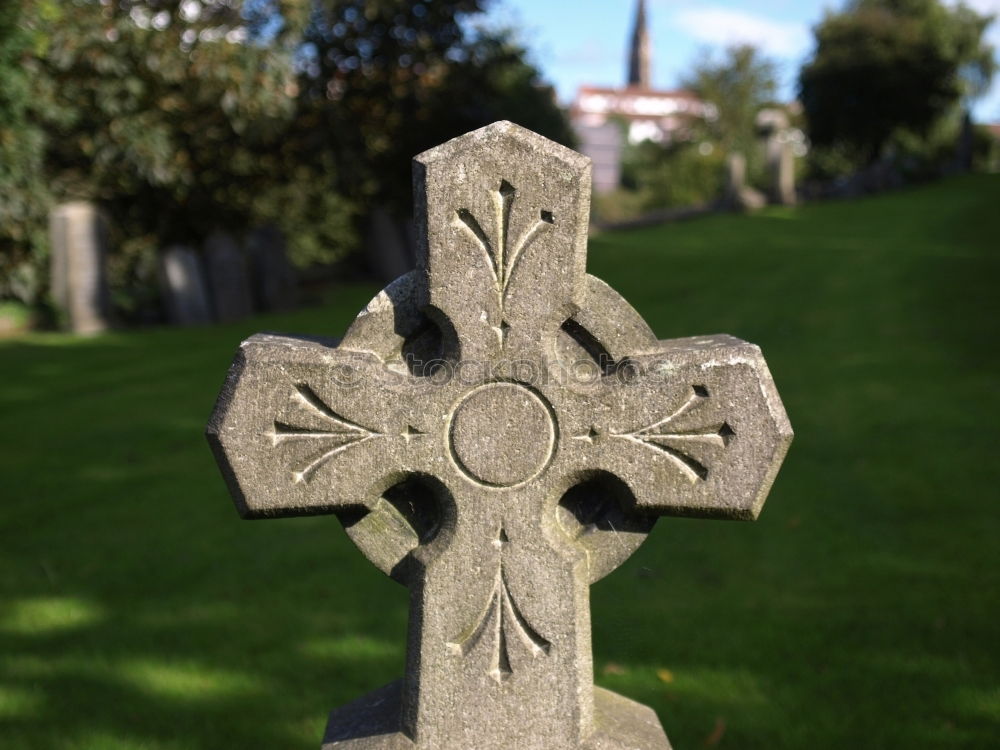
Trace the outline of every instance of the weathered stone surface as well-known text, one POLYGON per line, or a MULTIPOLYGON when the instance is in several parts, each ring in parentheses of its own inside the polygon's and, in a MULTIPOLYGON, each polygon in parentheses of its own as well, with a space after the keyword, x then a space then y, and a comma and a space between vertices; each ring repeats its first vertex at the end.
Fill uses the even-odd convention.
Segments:
POLYGON ((227 232, 215 231, 205 240, 204 251, 212 303, 216 319, 224 322, 237 320, 253 313, 253 301, 247 260, 234 237, 227 232))
POLYGON ((200 258, 192 248, 181 245, 173 245, 164 251, 160 260, 160 272, 161 288, 168 319, 172 323, 179 325, 194 325, 208 323, 213 319, 208 290, 200 258))
POLYGON ((84 200, 57 205, 50 216, 51 254, 51 290, 56 306, 66 313, 70 329, 75 333, 90 334, 105 330, 109 327, 110 303, 106 269, 107 237, 106 226, 97 206, 84 200))
POLYGON ((253 517, 326 512, 337 514, 352 540, 373 563, 412 591, 407 673, 402 681, 331 713, 324 748, 421 748, 441 750, 669 748, 654 712, 593 686, 588 586, 619 566, 644 541, 659 514, 748 519, 756 517, 791 439, 791 430, 759 349, 726 335, 659 341, 623 297, 584 271, 590 188, 588 159, 504 121, 463 136, 416 157, 415 179, 420 265, 371 300, 339 344, 263 334, 242 344, 208 427, 209 439, 242 516, 253 517))
MULTIPOLYGON (((423 746, 406 734, 401 726, 403 682, 397 681, 331 712, 322 746, 323 750, 411 750, 423 746)), ((579 747, 583 750, 639 750, 670 747, 656 714, 649 708, 609 691, 594 687, 594 730, 579 747)), ((480 747, 474 743, 471 748, 480 747)))

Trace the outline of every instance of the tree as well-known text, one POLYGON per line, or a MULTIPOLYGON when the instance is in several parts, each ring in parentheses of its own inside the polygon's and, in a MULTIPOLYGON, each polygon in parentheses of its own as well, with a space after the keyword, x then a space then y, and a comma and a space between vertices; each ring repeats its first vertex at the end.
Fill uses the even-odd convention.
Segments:
POLYGON ((756 116, 761 109, 774 102, 777 89, 776 65, 751 45, 737 45, 726 49, 720 59, 706 52, 695 65, 691 73, 683 79, 682 85, 695 92, 705 101, 713 105, 717 113, 717 118, 708 122, 709 129, 726 152, 739 151, 751 159, 757 148, 756 116))
MULTIPOLYGON (((627 147, 623 161, 623 183, 632 185, 634 191, 633 198, 635 208, 640 211, 653 211, 665 208, 691 207, 710 203, 719 197, 724 187, 725 152, 710 140, 698 137, 692 140, 676 141, 665 145, 646 140, 627 147)), ((607 205, 607 200, 598 203, 600 209, 607 205)))
POLYGON ((300 84, 302 108, 308 131, 325 136, 311 139, 313 146, 343 166, 339 187, 363 203, 387 201, 401 208, 409 202, 409 166, 411 157, 431 144, 426 142, 427 102, 449 62, 449 56, 464 39, 462 19, 483 10, 484 0, 315 0, 303 37, 300 84))
POLYGON ((455 136, 502 119, 510 120, 567 146, 575 146, 575 135, 564 112, 557 107, 554 89, 543 82, 539 70, 530 62, 527 49, 517 39, 516 33, 509 29, 479 30, 454 50, 450 64, 429 98, 426 116, 434 130, 425 134, 428 145, 434 145, 455 136))
POLYGON ((416 153, 499 118, 515 119, 549 137, 566 142, 572 135, 549 90, 541 85, 539 72, 528 62, 525 49, 507 32, 476 32, 470 21, 489 5, 485 0, 317 0, 304 36, 302 89, 304 110, 309 113, 310 128, 328 134, 321 147, 333 150, 333 160, 346 167, 342 174, 350 179, 340 187, 361 202, 387 203, 403 214, 411 205, 410 185, 411 159, 416 153))
POLYGON ((116 302, 124 314, 153 301, 157 249, 173 242, 196 244, 215 227, 239 231, 263 223, 277 224, 287 235, 292 259, 299 265, 330 262, 356 248, 360 216, 375 202, 409 208, 411 156, 447 138, 505 116, 565 141, 571 137, 566 123, 525 52, 507 36, 472 32, 468 21, 488 0, 28 0, 0 5, 0 156, 18 150, 16 159, 0 160, 0 243, 5 265, 33 269, 36 280, 45 277, 45 216, 50 200, 97 200, 110 215, 116 235, 110 269, 116 302))
POLYGON ((49 201, 49 193, 43 172, 45 138, 42 130, 31 118, 32 103, 35 95, 26 62, 40 39, 22 24, 21 7, 16 3, 2 3, 0 7, 0 298, 15 298, 29 304, 35 303, 43 285, 40 270, 47 256, 46 217, 49 201))
POLYGON ((961 4, 950 8, 938 0, 852 0, 842 13, 829 13, 815 29, 816 51, 800 72, 799 86, 812 144, 849 154, 862 163, 871 163, 879 158, 894 135, 901 130, 925 137, 943 117, 953 114, 963 97, 974 97, 987 89, 995 67, 992 50, 982 37, 992 20, 961 4))
POLYGON ((200 239, 213 227, 241 227, 264 214, 280 215, 279 207, 265 207, 263 197, 272 188, 288 181, 296 166, 285 161, 284 137, 296 112, 296 76, 292 51, 276 39, 267 45, 245 44, 247 32, 238 9, 224 0, 118 0, 115 4, 90 2, 62 5, 46 51, 37 59, 37 77, 59 114, 44 121, 50 139, 45 161, 59 196, 97 199, 116 209, 116 223, 127 227, 132 237, 150 235, 160 243, 200 239))
MULTIPOLYGON (((241 230, 265 222, 277 223, 289 235, 291 252, 300 262, 327 261, 353 248, 352 205, 331 187, 335 166, 322 158, 304 154, 292 134, 298 103, 296 10, 308 7, 308 0, 285 0, 281 27, 267 31, 266 41, 250 41, 254 29, 238 4, 227 0, 80 0, 71 4, 45 0, 23 0, 16 27, 33 42, 18 59, 32 87, 26 115, 43 132, 38 169, 55 200, 86 199, 98 201, 111 217, 116 234, 110 268, 118 305, 127 316, 154 287, 156 249, 170 242, 198 243, 213 228, 241 230)), ((12 226, 30 228, 29 256, 37 269, 43 267, 44 221, 34 214, 12 222, 12 226)), ((0 194, 25 195, 25 190, 0 173, 0 194)), ((4 251, 19 251, 5 228, 4 251)))

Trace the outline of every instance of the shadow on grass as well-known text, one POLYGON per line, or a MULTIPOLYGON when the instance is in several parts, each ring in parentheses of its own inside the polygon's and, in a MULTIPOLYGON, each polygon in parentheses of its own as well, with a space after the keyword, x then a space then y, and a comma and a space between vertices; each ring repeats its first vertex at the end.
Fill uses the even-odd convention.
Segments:
POLYGON ((150 554, 116 553, 115 530, 86 534, 79 553, 46 549, 33 567, 22 556, 17 585, 7 580, 4 613, 0 620, 0 712, 5 748, 30 747, 132 748, 313 747, 318 744, 327 711, 402 674, 406 597, 401 587, 392 597, 372 571, 368 582, 363 560, 348 565, 316 544, 318 537, 341 535, 333 518, 324 523, 292 522, 290 532, 274 522, 265 537, 251 533, 252 544, 220 539, 208 529, 187 532, 199 538, 197 546, 184 546, 177 530, 167 535, 147 531, 137 540, 150 554), (156 567, 187 568, 190 575, 161 575, 156 567), (101 560, 91 568, 79 555, 101 560))

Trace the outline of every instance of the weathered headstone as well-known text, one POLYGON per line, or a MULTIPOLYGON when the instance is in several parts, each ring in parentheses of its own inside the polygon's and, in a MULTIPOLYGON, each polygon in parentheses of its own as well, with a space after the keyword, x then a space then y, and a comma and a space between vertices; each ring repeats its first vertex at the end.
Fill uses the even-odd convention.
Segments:
POLYGON ((207 323, 212 320, 212 311, 203 269, 199 256, 192 248, 181 245, 167 247, 160 259, 160 269, 161 289, 169 322, 178 325, 194 325, 207 323))
POLYGON ((788 111, 780 108, 766 108, 757 113, 756 122, 759 131, 765 139, 765 156, 770 178, 769 192, 772 202, 781 205, 794 205, 797 200, 795 181, 795 152, 794 133, 788 111))
POLYGON ((289 261, 284 237, 280 230, 272 226, 264 226, 252 230, 247 237, 247 250, 251 264, 254 292, 257 308, 267 311, 284 311, 294 308, 297 302, 297 282, 295 270, 289 261))
POLYGON ((212 302, 216 319, 220 321, 233 321, 250 315, 253 311, 253 302, 247 261, 236 240, 227 232, 217 231, 210 234, 206 240, 204 249, 212 302))
POLYGON ((746 185, 746 158, 742 153, 734 152, 727 155, 727 176, 726 189, 727 195, 731 198, 736 198, 746 185))
POLYGON ((50 216, 51 256, 51 286, 53 301, 67 316, 69 327, 74 333, 91 334, 105 330, 109 326, 110 304, 106 266, 107 242, 106 225, 97 206, 84 200, 57 205, 50 216))
POLYGON ((421 265, 386 288, 362 312, 337 347, 308 339, 259 334, 242 343, 206 432, 241 514, 248 518, 334 512, 369 560, 412 591, 406 677, 331 713, 323 747, 448 750, 669 749, 665 734, 652 710, 593 685, 588 586, 617 568, 644 541, 659 514, 749 519, 757 516, 793 433, 758 348, 726 335, 659 341, 625 299, 585 271, 590 189, 589 160, 516 125, 502 121, 418 155, 414 171, 421 265), (433 367, 399 366, 413 352, 437 359, 433 367))
POLYGON ((766 198, 763 194, 746 184, 746 158, 742 153, 734 152, 727 157, 727 174, 725 202, 728 207, 735 210, 755 210, 766 206, 766 198))
POLYGON ((774 158, 771 164, 774 200, 777 204, 786 206, 793 205, 797 202, 795 179, 795 162, 794 145, 789 139, 785 138, 778 143, 775 152, 774 158))

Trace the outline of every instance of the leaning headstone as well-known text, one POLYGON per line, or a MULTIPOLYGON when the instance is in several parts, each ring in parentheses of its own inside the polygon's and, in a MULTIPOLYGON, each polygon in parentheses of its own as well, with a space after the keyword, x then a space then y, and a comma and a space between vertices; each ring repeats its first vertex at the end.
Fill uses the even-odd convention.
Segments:
POLYGON ((734 152, 727 157, 727 173, 725 203, 728 208, 739 211, 750 210, 756 210, 766 205, 766 197, 760 192, 746 184, 746 158, 742 153, 734 152))
POLYGON ((110 300, 106 270, 107 234, 105 222, 97 206, 84 200, 58 205, 50 215, 51 261, 51 290, 54 304, 65 313, 70 328, 74 333, 91 334, 108 329, 110 314, 110 300))
POLYGON ((216 319, 223 322, 237 320, 253 313, 253 305, 248 266, 245 256, 234 238, 227 232, 217 231, 210 234, 206 240, 204 248, 211 298, 216 319))
POLYGON ((415 186, 420 265, 387 287, 363 310, 337 347, 311 339, 259 334, 242 343, 206 432, 239 511, 245 517, 334 513, 369 560, 412 591, 406 677, 331 713, 323 748, 415 748, 429 750, 669 749, 666 736, 652 710, 593 685, 589 604, 589 585, 613 571, 641 545, 660 515, 755 519, 793 435, 759 348, 724 334, 659 342, 635 310, 608 285, 585 273, 590 191, 590 160, 515 125, 503 121, 458 138, 416 157, 415 186), (444 353, 434 369, 399 368, 404 350, 438 330, 444 353))
POLYGON ((200 258, 192 248, 181 245, 167 247, 160 259, 161 291, 165 305, 168 322, 177 325, 194 325, 212 322, 212 311, 208 291, 200 258))
POLYGON ((272 226, 264 226, 253 230, 247 235, 246 247, 250 262, 252 274, 252 284, 257 308, 266 311, 286 311, 294 308, 297 303, 297 280, 295 270, 288 259, 285 239, 280 230, 272 226))

